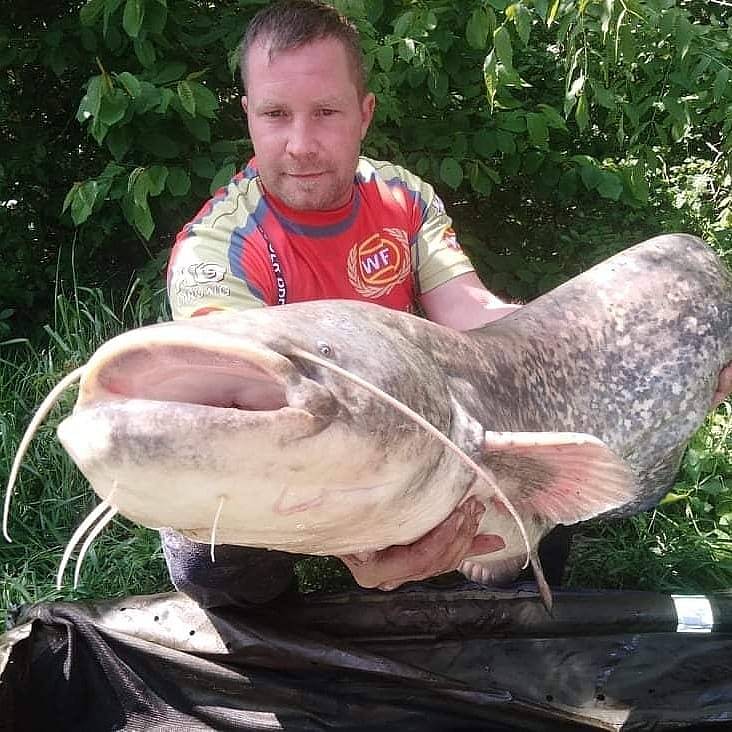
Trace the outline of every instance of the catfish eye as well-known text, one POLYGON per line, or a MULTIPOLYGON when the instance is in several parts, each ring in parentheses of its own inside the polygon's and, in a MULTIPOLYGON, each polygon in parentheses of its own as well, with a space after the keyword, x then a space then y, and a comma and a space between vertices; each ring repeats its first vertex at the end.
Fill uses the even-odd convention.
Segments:
POLYGON ((327 342, 321 341, 317 341, 317 347, 320 354, 325 357, 331 357, 333 352, 331 346, 327 342))

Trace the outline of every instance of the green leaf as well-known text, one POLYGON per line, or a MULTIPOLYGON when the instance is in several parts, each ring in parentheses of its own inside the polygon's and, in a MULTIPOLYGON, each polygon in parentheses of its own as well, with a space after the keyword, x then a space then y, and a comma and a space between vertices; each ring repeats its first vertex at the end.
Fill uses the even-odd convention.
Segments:
POLYGON ((184 76, 187 70, 186 64, 179 62, 165 62, 157 69, 152 81, 155 85, 162 85, 179 80, 184 76))
POLYGON ((135 40, 133 46, 135 54, 143 67, 148 68, 154 65, 156 58, 155 46, 148 40, 135 40))
POLYGON ((169 173, 168 168, 162 165, 152 165, 146 170, 145 175, 148 181, 149 194, 154 197, 155 197, 161 194, 165 187, 166 180, 169 173))
POLYGON ((598 193, 604 198, 616 201, 620 199, 623 189, 622 181, 619 176, 608 171, 600 171, 600 181, 597 187, 598 193))
POLYGON ((144 206, 135 205, 133 208, 133 222, 135 227, 146 240, 149 240, 154 230, 154 224, 149 206, 146 200, 144 206))
POLYGON ((617 106, 613 92, 607 89, 601 84, 595 82, 591 82, 591 86, 593 93, 595 99, 599 105, 606 109, 613 111, 615 110, 617 106))
POLYGON ((157 111, 162 114, 166 114, 170 105, 176 97, 176 95, 171 89, 165 88, 159 89, 159 103, 157 106, 157 111))
POLYGON ((484 8, 480 7, 474 9, 466 25, 465 35, 469 46, 479 50, 485 48, 487 41, 488 34, 490 33, 490 22, 488 14, 484 8))
POLYGON ((80 113, 86 112, 93 117, 97 117, 100 111, 102 96, 102 77, 99 75, 93 77, 89 82, 86 94, 82 101, 82 105, 80 105, 80 113))
POLYGON ((513 155, 516 151, 515 136, 508 132, 500 130, 496 132, 496 137, 498 148, 504 155, 513 155))
POLYGON ((203 142, 210 143, 211 139, 211 131, 210 126, 207 120, 201 117, 189 118, 191 117, 184 116, 182 118, 185 126, 197 139, 203 142))
POLYGON ((106 143, 107 147, 112 154, 115 160, 121 160, 130 148, 132 141, 132 136, 128 126, 115 126, 106 137, 106 143))
POLYGON ((398 37, 404 37, 409 29, 411 28, 415 14, 414 11, 407 11, 396 19, 393 26, 394 30, 394 35, 398 37))
POLYGON ((100 146, 109 130, 109 127, 97 117, 93 119, 90 131, 93 137, 100 146))
POLYGON ((417 67, 411 66, 407 72, 407 81, 412 88, 419 88, 425 81, 427 74, 427 69, 422 66, 417 67))
POLYGON ((140 137, 139 144, 142 148, 160 159, 174 159, 179 157, 181 153, 179 144, 168 136, 160 132, 155 131, 140 137))
POLYGON ((117 77, 122 84, 129 95, 133 100, 140 96, 141 92, 141 85, 139 80, 135 76, 128 72, 122 72, 117 77))
POLYGON ((220 188, 228 184, 236 172, 236 165, 233 163, 228 163, 224 165, 217 171, 212 180, 209 189, 211 196, 220 188))
POLYGON ((443 159, 440 165, 440 178, 449 186, 453 189, 457 189, 462 181, 464 176, 462 167, 456 159, 448 157, 443 159))
POLYGON ((544 116, 550 128, 566 130, 566 125, 564 120, 559 113, 554 107, 544 104, 538 104, 537 107, 544 116))
POLYGON ((471 165, 469 178, 471 186, 476 192, 484 196, 488 196, 492 193, 493 185, 491 178, 486 173, 483 164, 476 162, 471 165))
POLYGON ((539 148, 547 148, 549 141, 549 131, 546 119, 544 115, 540 113, 528 113, 526 119, 530 142, 539 148))
POLYGON ((183 80, 178 82, 177 87, 177 94, 183 108, 191 117, 195 116, 196 110, 196 103, 191 84, 187 81, 183 80))
POLYGON ((447 74, 443 71, 436 72, 430 71, 427 78, 428 83, 427 85, 429 90, 436 99, 441 100, 446 98, 449 90, 449 79, 447 74))
POLYGON ((75 182, 72 186, 67 193, 64 200, 62 207, 62 214, 66 211, 76 195, 77 191, 81 184, 80 182, 75 182))
POLYGON ((473 136, 472 147, 482 157, 489 159, 494 155, 498 148, 496 138, 495 132, 488 130, 481 130, 473 136))
POLYGON ((646 167, 644 161, 639 161, 630 169, 628 178, 629 180, 629 186, 634 197, 642 203, 647 203, 649 199, 650 189, 646 176, 646 167))
POLYGON ((188 82, 193 92, 196 110, 199 115, 211 119, 215 118, 219 105, 218 100, 214 93, 201 83, 195 82, 188 82))
POLYGON ((506 9, 506 17, 512 20, 516 29, 517 34, 524 44, 528 46, 531 28, 531 12, 521 3, 515 3, 506 9))
POLYGON ((547 28, 551 27, 551 26, 555 19, 560 5, 560 0, 554 0, 550 6, 548 14, 546 18, 546 22, 547 28))
POLYGON ((179 167, 173 167, 168 170, 168 176, 166 182, 168 190, 173 196, 184 196, 190 191, 191 185, 190 177, 187 171, 179 167))
POLYGON ((137 39, 143 22, 145 10, 145 4, 144 0, 127 0, 123 15, 123 28, 129 37, 137 39))
POLYGON ((497 64, 495 50, 493 48, 486 57, 483 67, 483 73, 487 94, 492 110, 494 105, 495 98, 499 87, 499 80, 497 72, 497 64))
POLYGON ((198 177, 209 180, 213 179, 217 172, 214 164, 210 157, 202 156, 195 156, 191 162, 191 168, 198 177))
POLYGON ((585 76, 580 73, 573 81, 565 95, 564 110, 565 117, 568 117, 576 102, 577 102, 577 97, 583 92, 585 81, 585 76))
POLYGON ((129 103, 129 99, 125 93, 118 89, 114 89, 114 93, 103 96, 99 115, 99 119, 106 125, 111 127, 124 118, 129 103))
POLYGON ((108 36, 109 26, 109 21, 112 16, 117 10, 124 0, 106 0, 104 10, 104 17, 102 33, 105 38, 108 36))
POLYGON ((106 0, 89 0, 80 10, 80 21, 83 26, 91 26, 100 18, 105 8, 106 0))
POLYGON ((393 67, 394 55, 394 51, 392 45, 384 45, 378 47, 376 51, 376 58, 381 69, 386 72, 390 71, 393 67))
POLYGON ((501 25, 494 33, 494 45, 498 59, 507 69, 513 69, 513 51, 509 32, 505 25, 501 25))
POLYGON ((152 84, 146 81, 140 81, 141 91, 138 97, 133 100, 132 108, 136 115, 143 115, 155 108, 160 102, 162 91, 170 91, 168 90, 160 90, 152 84))
POLYGON ((598 168, 593 165, 582 165, 580 169, 580 177, 587 190, 593 190, 598 186, 602 179, 601 172, 598 168))
POLYGON ((586 94, 582 94, 578 99, 575 114, 575 118, 581 133, 587 128, 589 124, 589 114, 586 94))
POLYGON ((168 15, 168 10, 164 2, 160 2, 160 0, 152 0, 147 3, 145 8, 144 27, 147 32, 154 34, 161 34, 165 28, 168 15))
POLYGON ((517 133, 522 133, 527 130, 526 117, 523 112, 515 113, 509 112, 498 115, 498 128, 504 130, 517 133))
POLYGON ((405 38, 400 40, 398 50, 399 57, 403 60, 407 62, 411 61, 415 57, 416 51, 416 46, 415 41, 411 38, 405 38))
POLYGON ((95 203, 98 191, 97 181, 89 180, 80 185, 77 189, 70 206, 72 219, 75 225, 79 226, 87 220, 91 214, 95 203))
POLYGON ((713 86, 713 97, 715 102, 719 102, 727 93, 729 90, 729 85, 730 71, 729 67, 723 66, 716 75, 713 86))
POLYGON ((139 166, 130 173, 128 180, 128 193, 131 194, 133 203, 137 206, 147 205, 147 199, 149 192, 149 181, 146 175, 146 168, 139 166))
POLYGON ((575 170, 571 169, 562 174, 557 187, 560 194, 566 198, 572 198, 576 196, 577 190, 577 175, 575 170))

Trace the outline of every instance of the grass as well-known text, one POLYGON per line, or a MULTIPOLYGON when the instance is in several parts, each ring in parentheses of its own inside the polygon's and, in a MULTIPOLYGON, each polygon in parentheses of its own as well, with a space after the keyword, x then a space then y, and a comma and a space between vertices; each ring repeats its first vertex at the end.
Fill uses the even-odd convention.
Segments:
POLYGON ((589 523, 582 527, 575 538, 565 581, 569 587, 635 589, 666 592, 697 593, 732 589, 732 407, 728 400, 709 416, 689 445, 676 484, 659 508, 622 521, 589 523))
MULTIPOLYGON (((25 603, 59 599, 85 599, 150 593, 170 588, 157 533, 116 518, 91 548, 85 560, 80 584, 77 590, 71 588, 73 569, 67 570, 66 580, 60 592, 55 587, 55 577, 64 548, 75 528, 96 503, 93 493, 55 438, 55 427, 73 407, 76 391, 75 387, 66 392, 34 439, 22 467, 13 500, 9 525, 11 545, 0 539, 0 611, 25 603)), ((66 373, 83 364, 98 345, 126 329, 166 317, 161 296, 150 300, 136 295, 134 286, 119 303, 112 302, 98 290, 81 290, 73 298, 58 297, 55 322, 46 327, 47 345, 40 350, 31 342, 15 339, 0 344, 0 482, 5 485, 15 450, 34 411, 48 392, 66 373)))
MULTIPOLYGON (((732 406, 726 402, 711 415, 692 441, 676 486, 663 507, 621 522, 600 522, 584 525, 578 533, 568 567, 567 584, 571 587, 643 589, 667 592, 706 592, 732 588, 732 406)), ((73 568, 69 568, 61 591, 55 589, 55 577, 63 550, 77 525, 96 503, 94 495, 55 438, 55 427, 73 407, 76 389, 69 389, 38 433, 23 464, 13 502, 9 527, 13 543, 0 542, 0 613, 19 604, 57 599, 83 600, 171 590, 157 534, 117 517, 93 545, 85 560, 79 588, 72 589, 73 568)), ((45 328, 47 341, 43 348, 19 339, 0 343, 0 482, 4 486, 17 445, 35 408, 62 376, 83 363, 99 344, 125 329, 166 317, 161 298, 140 298, 134 291, 115 304, 97 290, 81 290, 73 298, 58 297, 55 322, 45 328)), ((337 560, 305 559, 297 567, 301 591, 350 586, 347 571, 337 560)))

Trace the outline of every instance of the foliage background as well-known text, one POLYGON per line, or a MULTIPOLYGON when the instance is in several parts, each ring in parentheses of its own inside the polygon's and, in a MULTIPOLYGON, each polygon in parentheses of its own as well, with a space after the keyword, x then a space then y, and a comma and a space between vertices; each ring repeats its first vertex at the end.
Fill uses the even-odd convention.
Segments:
MULTIPOLYGON (((729 260, 732 255, 732 84, 732 8, 723 0, 338 0, 335 4, 355 21, 361 33, 378 111, 364 148, 367 154, 400 162, 432 182, 446 201, 461 238, 488 287, 509 298, 529 299, 616 251, 657 232, 683 230, 705 237, 729 260)), ((84 349, 68 343, 85 336, 87 349, 108 331, 95 327, 90 334, 72 319, 61 333, 58 312, 76 312, 88 325, 110 310, 105 297, 90 309, 78 298, 79 287, 98 288, 135 311, 128 325, 166 316, 161 304, 165 264, 175 234, 212 192, 244 165, 252 151, 238 102, 237 44, 248 21, 264 0, 48 0, 43 3, 2 1, 0 16, 0 353, 0 364, 27 364, 27 335, 45 370, 36 385, 84 357, 84 349)), ((721 531, 730 505, 729 414, 709 425, 682 478, 714 521, 700 532, 721 531)), ((33 396, 2 403, 2 422, 9 436, 33 409, 33 396)), ((691 494, 671 511, 688 509, 691 494)), ((7 380, 6 395, 21 387, 7 380)))

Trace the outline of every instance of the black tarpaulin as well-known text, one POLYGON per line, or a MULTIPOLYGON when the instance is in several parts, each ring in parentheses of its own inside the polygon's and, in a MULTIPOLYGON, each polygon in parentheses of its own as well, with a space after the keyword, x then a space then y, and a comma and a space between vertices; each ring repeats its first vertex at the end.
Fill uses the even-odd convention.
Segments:
POLYGON ((664 595, 625 592, 557 593, 552 617, 531 591, 498 592, 469 586, 448 590, 419 585, 391 593, 368 592, 284 597, 263 607, 203 610, 183 595, 169 594, 94 603, 49 603, 24 608, 14 628, 0 638, 0 729, 5 730, 275 730, 458 730, 665 729, 715 727, 732 730, 732 596, 712 596, 708 605, 715 624, 704 633, 676 632, 679 622, 674 600, 664 595))

